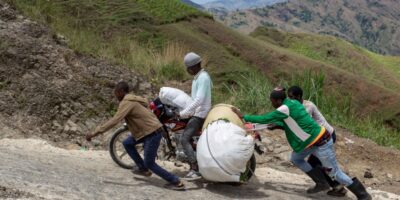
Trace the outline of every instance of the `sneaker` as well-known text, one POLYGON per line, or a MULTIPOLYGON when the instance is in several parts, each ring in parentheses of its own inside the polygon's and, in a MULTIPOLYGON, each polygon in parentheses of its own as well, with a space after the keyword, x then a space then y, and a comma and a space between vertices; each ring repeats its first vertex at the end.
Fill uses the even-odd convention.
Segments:
POLYGON ((163 186, 167 189, 179 191, 183 191, 186 190, 185 186, 180 180, 179 182, 175 184, 171 183, 169 183, 163 186))
POLYGON ((146 177, 150 177, 152 174, 152 172, 148 170, 144 170, 136 168, 132 169, 131 172, 135 175, 146 177))
POLYGON ((196 171, 192 170, 183 178, 181 179, 189 181, 201 179, 202 177, 200 173, 196 171))

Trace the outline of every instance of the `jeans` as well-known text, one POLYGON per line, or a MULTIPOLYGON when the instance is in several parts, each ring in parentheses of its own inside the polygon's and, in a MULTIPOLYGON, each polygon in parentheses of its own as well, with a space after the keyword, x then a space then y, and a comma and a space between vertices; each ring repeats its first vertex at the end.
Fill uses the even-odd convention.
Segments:
POLYGON ((180 138, 180 142, 183 148, 184 152, 188 159, 189 163, 193 164, 197 162, 196 156, 192 146, 190 142, 193 136, 200 130, 204 123, 204 119, 197 117, 191 117, 183 133, 180 138))
MULTIPOLYGON (((307 162, 314 168, 320 166, 322 167, 322 164, 320 160, 315 156, 311 154, 309 157, 307 162)), ((334 144, 336 141, 336 134, 334 130, 332 134, 331 134, 333 142, 334 144)))
POLYGON ((137 166, 141 170, 150 170, 165 180, 171 183, 175 184, 179 182, 179 178, 175 175, 170 173, 164 169, 159 166, 155 161, 162 136, 162 131, 157 131, 137 141, 131 136, 128 136, 123 142, 124 147, 128 154, 133 160, 137 166), (137 151, 135 146, 143 142, 144 152, 144 161, 137 151))
POLYGON ((321 146, 313 146, 302 151, 298 153, 292 152, 291 158, 291 162, 299 168, 304 172, 308 172, 312 170, 312 166, 304 160, 307 156, 312 155, 316 156, 321 162, 323 167, 330 169, 326 173, 333 179, 342 184, 348 186, 353 183, 352 179, 343 172, 340 168, 337 162, 336 157, 335 151, 333 145, 333 140, 331 139, 327 143, 321 146))

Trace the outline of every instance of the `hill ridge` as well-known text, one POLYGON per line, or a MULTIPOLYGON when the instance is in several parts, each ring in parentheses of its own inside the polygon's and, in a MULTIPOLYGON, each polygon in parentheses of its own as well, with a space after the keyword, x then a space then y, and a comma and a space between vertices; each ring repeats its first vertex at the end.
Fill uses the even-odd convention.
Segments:
POLYGON ((400 5, 397 1, 355 0, 316 1, 300 0, 291 0, 287 2, 278 4, 268 7, 230 13, 224 12, 216 12, 216 18, 222 21, 229 26, 247 33, 251 32, 259 26, 274 27, 283 30, 293 32, 308 32, 332 35, 343 38, 353 43, 357 44, 375 52, 393 55, 400 55, 400 33, 397 28, 399 24, 400 17, 397 11, 400 9, 400 5))

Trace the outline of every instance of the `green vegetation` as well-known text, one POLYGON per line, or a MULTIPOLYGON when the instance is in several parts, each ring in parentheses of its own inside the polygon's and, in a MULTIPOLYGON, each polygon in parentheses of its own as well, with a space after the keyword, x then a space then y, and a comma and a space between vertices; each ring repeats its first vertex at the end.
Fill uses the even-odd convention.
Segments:
MULTIPOLYGON (((334 126, 344 128, 359 136, 371 139, 381 145, 392 146, 400 149, 400 135, 394 130, 385 126, 380 120, 371 117, 361 118, 354 113, 351 107, 351 103, 350 94, 346 96, 337 92, 324 90, 325 79, 325 75, 321 73, 314 73, 307 71, 299 76, 294 76, 288 81, 281 81, 281 85, 287 88, 293 85, 297 85, 303 88, 304 92, 304 98, 313 101, 318 107, 329 122, 334 126)), ((237 81, 226 86, 228 94, 232 97, 225 101, 233 104, 239 107, 246 113, 256 113, 261 114, 272 110, 268 95, 274 86, 258 73, 254 71, 242 75, 235 79, 237 81)))
POLYGON ((367 55, 375 62, 380 64, 390 69, 399 77, 400 77, 400 57, 390 56, 385 56, 377 54, 367 50, 364 50, 367 55))
POLYGON ((68 40, 69 46, 79 52, 92 55, 109 60, 117 64, 129 66, 146 76, 150 79, 157 83, 171 79, 180 80, 187 78, 183 66, 180 62, 185 52, 183 45, 167 42, 163 36, 157 33, 154 25, 179 21, 191 17, 204 16, 208 15, 198 11, 192 7, 182 4, 177 0, 165 1, 146 0, 118 0, 114 1, 98 0, 88 1, 72 0, 68 1, 56 0, 51 1, 41 0, 36 1, 24 0, 13 1, 15 6, 29 16, 43 23, 47 23, 57 32, 64 34, 68 40))
POLYGON ((161 22, 166 23, 176 22, 182 20, 188 19, 192 17, 196 17, 201 16, 212 18, 211 16, 205 13, 201 12, 200 12, 195 8, 182 3, 181 2, 180 0, 170 0, 166 1, 154 0, 137 0, 137 1, 142 8, 146 11, 150 12, 152 15, 157 17, 161 22))
POLYGON ((229 94, 223 96, 230 96, 230 99, 220 99, 220 101, 227 102, 236 106, 250 113, 254 113, 265 112, 272 109, 272 107, 269 101, 268 96, 271 91, 274 87, 262 74, 256 71, 251 71, 249 72, 236 74, 235 76, 236 78, 231 80, 229 84, 225 84, 225 92, 229 94))
POLYGON ((400 90, 399 84, 394 84, 400 77, 399 69, 400 63, 400 58, 396 57, 384 56, 376 54, 367 50, 363 49, 343 40, 330 36, 303 34, 283 33, 275 29, 267 28, 259 28, 251 35, 289 49, 314 60, 320 61, 347 71, 353 74, 360 76, 367 77, 370 81, 387 88, 394 90, 400 90))
POLYGON ((54 0, 50 1, 44 0, 39 0, 35 1, 29 0, 18 0, 9 2, 14 4, 31 16, 42 17, 42 21, 49 17, 55 19, 60 16, 64 15, 68 18, 60 18, 60 20, 71 20, 69 18, 76 18, 75 23, 88 25, 91 24, 95 29, 99 25, 105 26, 114 25, 133 25, 138 22, 143 21, 149 21, 155 23, 170 23, 188 19, 189 18, 202 16, 212 18, 209 14, 203 13, 192 7, 182 3, 178 0, 161 1, 159 0, 116 0, 112 1, 102 0, 85 1, 75 0, 64 1, 60 0, 54 0))
MULTIPOLYGON (((329 36, 303 34, 283 33, 275 29, 260 28, 251 34, 255 37, 283 47, 314 60, 318 61, 347 72, 353 74, 358 77, 362 77, 378 85, 391 90, 396 93, 399 93, 400 89, 400 57, 388 56, 380 55, 354 45, 341 39, 329 36)), ((393 127, 399 129, 400 127, 396 121, 398 117, 396 117, 398 110, 398 105, 393 105, 397 108, 393 108, 385 110, 380 113, 381 117, 393 127)), ((380 117, 378 117, 377 121, 381 121, 380 117)))
MULTIPOLYGON (((183 56, 190 50, 195 50, 204 55, 204 63, 208 63, 208 69, 213 77, 214 85, 213 101, 231 103, 250 113, 261 113, 272 109, 267 97, 273 85, 266 77, 264 72, 258 71, 255 66, 265 66, 274 70, 274 74, 266 74, 270 77, 286 77, 280 75, 288 71, 293 72, 301 63, 317 65, 324 63, 334 66, 342 71, 350 72, 370 78, 370 80, 394 90, 396 86, 389 86, 393 73, 383 79, 377 76, 387 72, 378 70, 376 63, 386 66, 393 66, 389 70, 398 70, 393 64, 399 63, 398 59, 389 59, 372 54, 365 54, 364 50, 355 47, 345 42, 341 42, 331 37, 282 34, 278 31, 272 32, 265 31, 253 36, 269 41, 276 45, 271 45, 233 32, 210 20, 196 21, 193 17, 209 17, 208 15, 195 10, 176 1, 148 0, 118 0, 114 1, 98 0, 85 1, 73 0, 68 1, 58 0, 49 1, 43 0, 34 1, 30 0, 11 1, 18 9, 39 22, 49 24, 54 32, 65 35, 71 48, 78 52, 105 59, 118 64, 128 66, 145 76, 154 83, 160 85, 170 80, 184 81, 188 79, 182 63, 183 56), (319 62, 311 62, 310 59, 319 62), (190 23, 185 19, 192 20, 190 23)), ((302 86, 305 90, 306 96, 315 102, 333 125, 344 127, 359 135, 373 139, 380 144, 400 147, 400 142, 394 131, 385 127, 380 119, 371 118, 359 119, 352 109, 349 98, 338 98, 340 94, 333 89, 325 86, 325 75, 308 72, 300 76, 294 76, 288 81, 280 80, 281 84, 287 86, 295 84, 302 86)))

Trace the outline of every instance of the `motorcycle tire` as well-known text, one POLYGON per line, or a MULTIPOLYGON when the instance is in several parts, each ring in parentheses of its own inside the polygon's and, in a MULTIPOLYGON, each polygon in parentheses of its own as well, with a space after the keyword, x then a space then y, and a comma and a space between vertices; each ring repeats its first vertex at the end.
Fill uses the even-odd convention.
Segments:
POLYGON ((110 140, 109 145, 109 149, 110 155, 113 161, 121 167, 127 169, 132 169, 135 165, 128 155, 123 147, 122 142, 127 136, 123 136, 129 134, 130 134, 128 129, 125 127, 121 127, 114 132, 110 140), (123 160, 124 156, 130 159, 127 159, 123 160))

